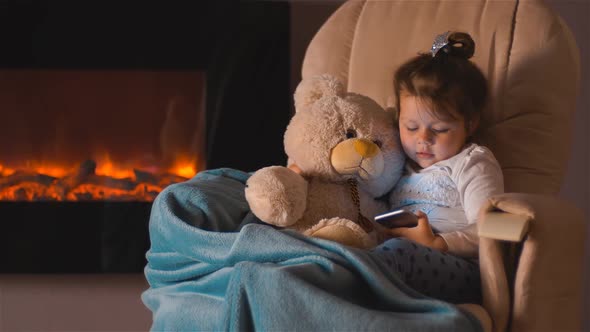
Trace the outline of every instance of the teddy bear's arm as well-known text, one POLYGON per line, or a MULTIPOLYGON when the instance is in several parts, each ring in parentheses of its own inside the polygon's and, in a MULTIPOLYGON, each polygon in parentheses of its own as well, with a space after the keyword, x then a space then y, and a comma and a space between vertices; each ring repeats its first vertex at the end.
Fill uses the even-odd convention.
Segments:
POLYGON ((261 220, 270 224, 283 227, 292 225, 301 219, 306 209, 306 204, 308 188, 308 183, 302 176, 285 167, 279 166, 270 166, 257 171, 247 180, 245 192, 246 198, 253 213, 261 220))

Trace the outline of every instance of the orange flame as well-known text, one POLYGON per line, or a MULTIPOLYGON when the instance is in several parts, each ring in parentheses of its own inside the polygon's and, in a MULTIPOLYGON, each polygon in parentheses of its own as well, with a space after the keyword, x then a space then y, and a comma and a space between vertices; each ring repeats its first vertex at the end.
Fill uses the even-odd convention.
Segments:
POLYGON ((169 169, 169 172, 176 175, 187 178, 192 178, 197 173, 197 169, 196 168, 197 162, 196 160, 184 161, 180 160, 182 161, 177 161, 174 166, 169 169))
POLYGON ((108 176, 119 179, 128 178, 134 178, 135 175, 132 169, 118 165, 112 162, 109 156, 105 155, 100 158, 97 158, 96 161, 97 163, 96 174, 108 176))
MULTIPOLYGON (((75 176, 80 168, 80 162, 76 165, 70 165, 48 162, 26 162, 26 166, 10 167, 0 164, 0 200, 127 200, 152 201, 163 188, 172 183, 186 180, 192 177, 198 172, 196 158, 180 158, 165 172, 147 172, 142 170, 150 168, 140 164, 123 165, 113 162, 107 155, 94 159, 97 165, 94 173, 86 174, 88 178, 79 183, 71 184, 72 179, 78 180, 75 176), (137 181, 136 170, 141 170, 144 174, 141 181, 137 181), (53 178, 45 178, 38 180, 43 176, 49 176, 53 178)), ((154 170, 158 167, 150 167, 154 170)))

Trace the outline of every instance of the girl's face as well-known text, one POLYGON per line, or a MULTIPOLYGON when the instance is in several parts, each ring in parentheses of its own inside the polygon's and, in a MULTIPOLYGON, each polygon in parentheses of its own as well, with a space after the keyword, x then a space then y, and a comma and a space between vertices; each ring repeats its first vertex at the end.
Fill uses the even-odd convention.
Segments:
POLYGON ((454 114, 457 119, 444 119, 436 117, 434 112, 419 98, 403 92, 400 96, 400 108, 399 125, 401 142, 405 153, 412 160, 422 168, 428 167, 439 161, 445 160, 459 153, 465 144, 470 133, 473 132, 474 128, 470 128, 470 132, 467 132, 464 118, 458 114, 454 114))

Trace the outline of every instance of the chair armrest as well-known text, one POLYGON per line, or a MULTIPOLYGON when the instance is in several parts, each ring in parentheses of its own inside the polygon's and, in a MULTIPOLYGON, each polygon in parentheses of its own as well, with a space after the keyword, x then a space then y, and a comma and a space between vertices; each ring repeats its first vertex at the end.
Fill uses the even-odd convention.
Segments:
MULTIPOLYGON (((554 330, 579 330, 581 322, 581 298, 583 258, 587 227, 580 209, 554 196, 515 193, 494 196, 489 199, 489 204, 480 211, 481 220, 486 220, 486 214, 495 211, 521 216, 521 221, 528 219, 528 232, 519 246, 520 251, 514 256, 515 262, 508 260, 506 254, 514 244, 485 237, 480 238, 480 267, 482 271, 482 290, 484 298, 484 306, 492 316, 495 331, 504 330, 508 323, 509 312, 504 307, 512 297, 512 313, 510 329, 517 331, 554 330), (513 276, 506 273, 515 264, 516 271, 513 276), (496 326, 497 321, 503 326, 496 326)), ((512 217, 505 214, 500 219, 504 222, 512 217)))
POLYGON ((528 230, 530 220, 531 220, 530 216, 510 213, 509 212, 495 211, 485 212, 481 220, 478 224, 478 236, 492 239, 516 242, 521 242, 528 230))

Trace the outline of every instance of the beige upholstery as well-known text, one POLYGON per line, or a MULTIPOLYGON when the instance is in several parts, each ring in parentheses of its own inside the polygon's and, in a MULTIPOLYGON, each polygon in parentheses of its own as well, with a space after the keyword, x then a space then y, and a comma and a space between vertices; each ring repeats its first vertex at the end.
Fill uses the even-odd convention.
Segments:
POLYGON ((522 248, 515 273, 507 272, 509 276, 513 274, 513 286, 508 287, 506 275, 497 273, 504 270, 503 257, 505 253, 501 242, 483 238, 480 241, 480 265, 483 284, 484 305, 494 319, 498 328, 505 326, 509 317, 510 307, 508 288, 513 292, 511 330, 516 331, 580 331, 581 318, 583 261, 584 239, 586 232, 586 225, 579 209, 568 203, 548 195, 522 194, 511 193, 497 196, 490 199, 489 205, 481 211, 495 209, 531 217, 532 223, 527 238, 522 244, 522 248))
POLYGON ((322 73, 331 73, 346 82, 348 90, 368 95, 384 106, 394 105, 392 74, 400 64, 418 53, 427 51, 436 35, 448 30, 466 31, 471 34, 477 44, 473 60, 482 70, 490 82, 491 102, 484 115, 479 140, 494 152, 504 171, 506 192, 528 193, 504 195, 493 199, 488 207, 533 216, 530 232, 523 245, 514 285, 504 272, 505 244, 491 240, 482 241, 480 252, 485 301, 484 306, 492 318, 494 330, 501 331, 509 327, 517 331, 537 330, 540 326, 557 329, 579 329, 581 300, 574 293, 581 293, 581 270, 583 219, 577 210, 554 196, 560 188, 568 156, 571 124, 580 78, 579 52, 570 31, 560 18, 541 1, 531 0, 453 0, 425 1, 421 0, 371 1, 352 0, 343 4, 325 23, 309 45, 303 64, 303 78, 322 73), (555 256, 566 246, 572 253, 568 256, 555 256), (509 293, 514 293, 517 301, 510 301, 509 293), (515 305, 511 317, 511 302, 515 305))

